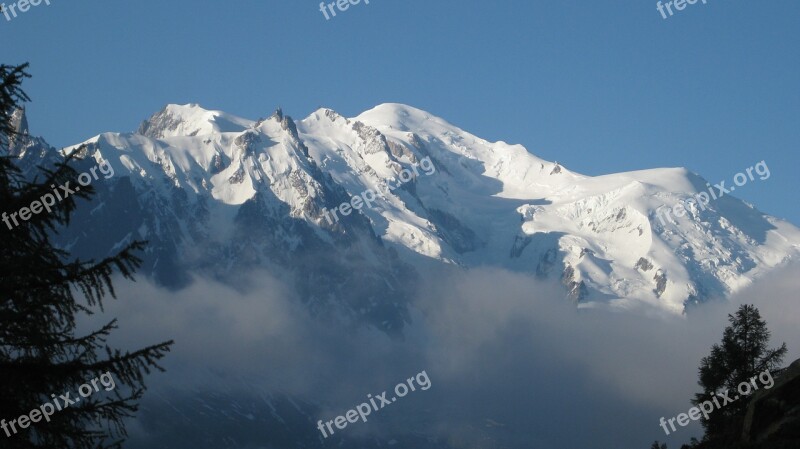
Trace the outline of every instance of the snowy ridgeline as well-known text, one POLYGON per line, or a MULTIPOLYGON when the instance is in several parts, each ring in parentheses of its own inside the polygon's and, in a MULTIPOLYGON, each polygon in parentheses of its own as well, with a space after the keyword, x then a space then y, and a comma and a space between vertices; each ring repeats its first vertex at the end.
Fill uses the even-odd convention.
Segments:
MULTIPOLYGON (((485 141, 419 109, 397 104, 384 104, 348 120, 330 109, 320 109, 297 123, 279 110, 267 119, 252 121, 193 105, 170 105, 143 123, 136 133, 105 133, 88 140, 87 156, 110 161, 116 173, 85 224, 101 234, 83 243, 97 252, 138 237, 155 243, 146 268, 162 283, 180 285, 184 270, 207 270, 224 279, 243 266, 277 263, 314 277, 319 290, 304 292, 312 305, 331 302, 324 298, 332 283, 360 269, 368 288, 385 289, 385 282, 397 283, 432 262, 508 269, 563 283, 568 296, 582 307, 612 306, 627 308, 646 306, 681 314, 687 304, 730 294, 798 254, 800 230, 791 224, 763 214, 729 194, 700 207, 685 200, 707 190, 707 181, 683 168, 656 169, 594 177, 577 174, 558 164, 538 158, 519 145, 485 141), (322 214, 366 191, 377 193, 374 202, 334 223, 322 214), (427 158, 434 163, 435 173, 399 183, 397 178, 427 158), (308 264, 309 257, 334 265, 346 257, 349 263, 339 271, 308 264), (662 212, 683 206, 680 216, 662 212), (105 226, 90 224, 104 214, 105 226), (138 207, 122 207, 122 201, 138 207)), ((369 309, 384 321, 392 306, 377 303, 365 289, 364 296, 345 308, 351 312, 369 309)))

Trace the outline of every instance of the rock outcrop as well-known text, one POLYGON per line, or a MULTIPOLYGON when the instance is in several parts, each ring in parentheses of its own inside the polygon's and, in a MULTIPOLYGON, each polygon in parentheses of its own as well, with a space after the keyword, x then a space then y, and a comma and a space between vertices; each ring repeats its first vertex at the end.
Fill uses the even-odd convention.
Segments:
POLYGON ((745 443, 754 443, 759 447, 774 449, 787 448, 800 448, 800 360, 797 360, 776 376, 774 387, 768 390, 761 390, 753 396, 748 407, 743 427, 742 438, 745 443))

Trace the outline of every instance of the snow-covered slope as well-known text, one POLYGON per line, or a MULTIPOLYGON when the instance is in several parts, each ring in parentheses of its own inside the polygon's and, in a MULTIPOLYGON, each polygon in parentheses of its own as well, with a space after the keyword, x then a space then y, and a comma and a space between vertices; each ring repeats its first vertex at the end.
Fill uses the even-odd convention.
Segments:
POLYGON ((680 314, 688 302, 729 295, 769 269, 797 255, 800 232, 793 225, 762 214, 745 203, 729 196, 721 197, 703 210, 694 205, 683 218, 663 214, 663 210, 706 190, 706 181, 685 169, 659 169, 592 177, 584 176, 533 155, 521 146, 487 142, 423 111, 403 105, 385 103, 348 121, 329 110, 317 111, 300 123, 301 134, 322 166, 354 194, 392 176, 393 161, 408 165, 428 156, 436 163, 437 175, 417 178, 413 199, 387 193, 379 209, 365 212, 376 227, 376 232, 386 240, 429 257, 455 261, 467 266, 499 266, 561 279, 573 298, 586 306, 609 303, 625 307, 645 302, 680 314), (363 143, 363 122, 373 143, 363 143), (665 218, 663 225, 656 215, 660 211, 665 218), (454 233, 469 240, 453 238, 454 233))
MULTIPOLYGON (((522 146, 484 140, 424 111, 400 104, 384 104, 349 119, 329 109, 319 109, 298 123, 278 111, 267 119, 252 121, 193 105, 170 105, 143 123, 136 134, 105 133, 86 141, 88 155, 109 160, 116 172, 115 183, 130 183, 131 196, 146 219, 130 219, 118 229, 112 246, 137 237, 156 241, 168 248, 170 271, 178 267, 209 269, 224 278, 236 267, 253 263, 284 264, 293 259, 297 270, 322 251, 337 251, 374 269, 372 288, 385 291, 388 277, 400 282, 410 266, 422 267, 429 263, 500 267, 562 282, 568 295, 582 307, 612 306, 628 308, 645 304, 680 314, 688 304, 735 292, 769 270, 798 255, 800 230, 791 224, 763 214, 735 197, 725 196, 702 208, 691 204, 683 217, 663 215, 663 211, 707 189, 705 179, 682 168, 656 169, 592 177, 575 173, 555 162, 541 160, 522 146), (324 213, 368 190, 376 192, 374 204, 334 222, 326 221, 324 213), (425 161, 436 169, 422 173, 419 167, 425 161), (407 183, 399 181, 407 173, 415 173, 407 183)), ((386 305, 371 289, 348 310, 377 310, 386 305)), ((303 299, 314 305, 332 300, 321 289, 303 299)), ((151 259, 150 270, 163 269, 165 253, 151 259)), ((350 272, 327 273, 322 285, 350 272)), ((393 310, 401 309, 402 300, 391 301, 393 310)))

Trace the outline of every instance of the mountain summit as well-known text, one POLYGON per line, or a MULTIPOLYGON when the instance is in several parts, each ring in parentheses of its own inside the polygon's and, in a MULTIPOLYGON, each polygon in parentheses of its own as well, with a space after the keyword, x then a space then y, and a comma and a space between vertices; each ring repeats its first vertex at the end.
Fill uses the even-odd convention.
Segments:
POLYGON ((401 328, 410 291, 401 287, 427 264, 438 263, 470 267, 497 267, 561 282, 567 295, 580 307, 651 307, 679 314, 689 305, 732 294, 773 268, 798 256, 800 229, 787 222, 763 214, 750 205, 727 194, 704 205, 690 201, 709 189, 706 180, 683 168, 654 169, 593 177, 576 173, 559 164, 536 157, 522 146, 483 140, 427 112, 402 104, 383 104, 350 119, 330 109, 320 109, 298 122, 278 110, 268 118, 255 121, 191 105, 169 105, 144 122, 136 133, 104 133, 85 142, 87 160, 108 159, 117 175, 102 185, 98 204, 79 226, 83 232, 69 236, 73 245, 104 254, 125 240, 146 239, 154 243, 146 261, 149 272, 160 282, 178 288, 188 281, 187 272, 207 272, 228 280, 245 266, 279 267, 299 280, 301 299, 313 308, 333 307, 351 318, 366 317, 387 329, 401 328), (368 191, 374 193, 375 200, 333 222, 324 215, 368 191), (683 214, 665 214, 680 204, 687 204, 683 214), (430 172, 419 172, 423 161, 435 168, 430 172))

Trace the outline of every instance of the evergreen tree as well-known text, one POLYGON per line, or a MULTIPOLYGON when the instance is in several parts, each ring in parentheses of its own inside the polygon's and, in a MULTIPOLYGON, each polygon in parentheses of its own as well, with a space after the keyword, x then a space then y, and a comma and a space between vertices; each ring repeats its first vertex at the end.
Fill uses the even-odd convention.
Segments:
MULTIPOLYGON (((89 335, 77 333, 76 318, 103 309, 103 300, 107 295, 116 296, 110 277, 117 272, 129 280, 141 262, 134 254, 143 248, 143 242, 132 243, 114 256, 100 261, 83 261, 71 258, 68 252, 57 248, 51 241, 51 236, 68 223, 77 201, 90 199, 94 192, 89 185, 55 203, 51 211, 34 214, 14 228, 0 223, 0 419, 5 427, 0 433, 0 448, 64 448, 87 449, 120 447, 127 434, 123 420, 134 413, 145 389, 144 376, 153 369, 164 370, 157 364, 173 343, 169 341, 128 353, 109 347, 105 340, 116 327, 116 319, 89 335), (38 413, 39 421, 23 427, 19 418, 56 401, 64 393, 72 393, 73 404, 45 419, 38 413), (78 387, 100 377, 107 372, 116 387, 108 393, 105 387, 85 398, 77 395, 78 387), (17 419, 14 434, 9 423, 17 419)), ((41 168, 35 179, 23 177, 8 149, 8 145, 15 132, 11 119, 13 112, 28 98, 21 89, 21 82, 28 77, 25 66, 0 66, 0 212, 16 213, 68 182, 75 186, 77 173, 69 166, 75 157, 71 155, 52 169, 41 168)))
MULTIPOLYGON (((709 356, 703 358, 699 370, 699 384, 704 390, 695 396, 693 403, 698 405, 707 400, 712 400, 717 393, 729 392, 731 398, 737 395, 737 387, 766 370, 773 371, 779 367, 787 350, 785 342, 778 349, 769 349, 770 332, 756 307, 752 305, 742 305, 734 315, 729 315, 730 326, 725 328, 721 344, 714 345, 709 356)), ((702 423, 706 430, 705 440, 712 440, 723 443, 732 442, 738 438, 749 398, 741 397, 736 400, 713 412, 708 420, 703 419, 702 423)))

